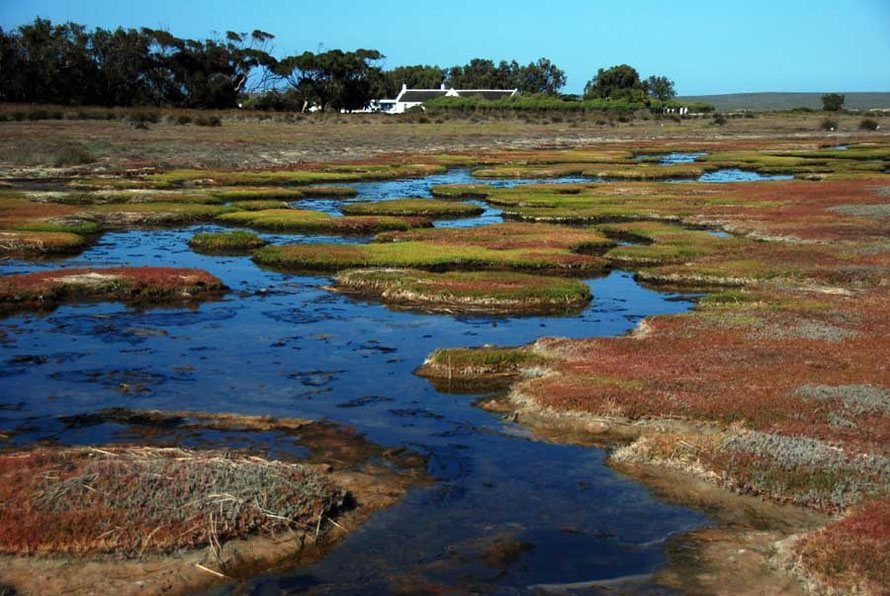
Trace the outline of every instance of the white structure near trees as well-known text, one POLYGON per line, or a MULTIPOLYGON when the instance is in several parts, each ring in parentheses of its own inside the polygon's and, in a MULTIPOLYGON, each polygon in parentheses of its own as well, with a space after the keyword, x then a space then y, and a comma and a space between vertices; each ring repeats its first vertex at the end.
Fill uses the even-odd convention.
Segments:
POLYGON ((484 89, 476 89, 460 90, 452 88, 447 88, 443 83, 439 89, 408 89, 404 83, 401 90, 396 99, 380 99, 372 102, 372 110, 392 114, 401 114, 411 108, 422 105, 426 101, 442 97, 477 97, 490 100, 502 99, 514 96, 518 93, 518 89, 506 90, 484 89))

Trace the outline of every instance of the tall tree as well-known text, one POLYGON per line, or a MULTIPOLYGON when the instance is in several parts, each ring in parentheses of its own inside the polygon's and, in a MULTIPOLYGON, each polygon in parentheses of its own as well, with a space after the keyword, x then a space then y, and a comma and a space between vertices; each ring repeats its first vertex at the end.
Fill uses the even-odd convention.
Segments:
POLYGON ((314 103, 322 112, 330 108, 339 109, 356 109, 366 106, 372 98, 372 81, 379 76, 380 70, 376 63, 384 57, 376 50, 361 49, 354 52, 344 52, 340 50, 332 50, 318 54, 306 51, 302 55, 287 57, 278 63, 276 71, 303 100, 305 109, 314 103))
POLYGON ((555 95, 563 88, 566 82, 566 74, 547 58, 542 57, 536 62, 532 62, 518 71, 518 80, 516 86, 521 92, 530 94, 543 93, 550 95, 555 95))
POLYGON ((837 111, 841 110, 845 101, 845 95, 836 93, 827 93, 822 95, 821 99, 823 104, 823 111, 837 111))
POLYGON ((374 91, 375 97, 383 97, 394 98, 405 84, 408 88, 423 89, 433 89, 438 88, 444 82, 446 73, 443 69, 437 66, 419 65, 397 67, 391 70, 382 71, 380 81, 374 91))
POLYGON ((627 92, 642 89, 639 73, 632 67, 626 64, 622 64, 608 69, 599 69, 595 77, 585 85, 585 98, 617 99, 621 96, 633 95, 627 92))
POLYGON ((649 97, 664 101, 672 99, 676 96, 673 81, 664 76, 658 76, 652 75, 643 82, 644 89, 649 97))

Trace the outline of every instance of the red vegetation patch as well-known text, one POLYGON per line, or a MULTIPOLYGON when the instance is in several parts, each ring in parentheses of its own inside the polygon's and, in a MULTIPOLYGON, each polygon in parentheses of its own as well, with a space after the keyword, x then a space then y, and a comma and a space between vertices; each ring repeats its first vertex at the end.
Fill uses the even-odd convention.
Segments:
POLYGON ((615 243, 595 230, 555 225, 520 223, 504 223, 492 225, 468 228, 442 228, 420 229, 403 232, 395 232, 379 234, 378 239, 384 241, 419 241, 452 246, 478 246, 494 250, 506 250, 526 248, 537 250, 547 248, 566 249, 581 252, 603 252, 615 243))
MULTIPOLYGON (((767 309, 760 301, 726 308, 713 308, 691 315, 649 319, 650 333, 642 338, 631 337, 552 341, 552 346, 563 359, 559 375, 536 379, 521 386, 521 391, 545 407, 635 418, 674 416, 738 423, 757 430, 812 437, 849 446, 860 451, 890 454, 890 415, 887 411, 847 412, 842 402, 810 400, 796 390, 811 385, 835 386, 869 384, 890 389, 890 367, 886 366, 886 354, 890 353, 890 298, 885 291, 875 290, 855 297, 798 295, 798 308, 767 309), (602 379, 613 379, 611 383, 596 382, 602 379)), ((762 294, 759 299, 778 298, 762 294)))
POLYGON ((227 288, 219 279, 202 270, 195 269, 152 267, 116 267, 104 268, 65 269, 9 276, 0 279, 0 306, 7 308, 38 305, 49 305, 66 300, 119 300, 137 302, 147 302, 175 298, 199 298, 222 293, 227 288))
POLYGON ((843 593, 863 592, 873 594, 886 594, 890 583, 890 551, 887 547, 890 542, 890 500, 884 499, 867 504, 854 510, 845 518, 801 539, 795 549, 801 569, 807 575, 814 577, 827 588, 843 593))
POLYGON ((86 448, 48 449, 0 456, 0 551, 14 554, 47 553, 116 553, 131 556, 147 551, 169 551, 180 548, 193 548, 255 534, 271 535, 287 529, 313 529, 321 517, 341 507, 347 494, 316 473, 301 466, 215 452, 192 452, 176 449, 127 448, 115 447, 101 450, 86 448))

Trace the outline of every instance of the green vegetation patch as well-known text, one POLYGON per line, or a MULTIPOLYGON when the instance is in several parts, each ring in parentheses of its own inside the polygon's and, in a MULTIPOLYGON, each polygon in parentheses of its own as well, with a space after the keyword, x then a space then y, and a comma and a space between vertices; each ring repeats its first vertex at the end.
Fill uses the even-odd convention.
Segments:
POLYGON ((0 230, 0 254, 68 254, 78 252, 87 246, 87 240, 82 236, 76 233, 52 231, 20 231, 0 230))
POLYGON ((520 248, 499 250, 476 246, 453 246, 429 242, 396 242, 392 243, 374 243, 362 245, 304 244, 265 247, 254 253, 253 258, 259 264, 280 269, 296 271, 312 270, 321 271, 337 271, 345 269, 373 267, 401 267, 443 271, 449 269, 480 270, 526 270, 583 273, 602 270, 605 261, 598 257, 574 254, 564 250, 551 248, 533 249, 520 248))
POLYGON ((194 236, 189 240, 189 245, 192 249, 203 252, 229 252, 250 250, 264 246, 269 243, 257 235, 251 232, 239 231, 219 233, 202 233, 194 236))
POLYGON ((61 221, 57 222, 51 221, 38 221, 25 224, 17 227, 18 230, 26 231, 67 233, 83 235, 87 235, 100 233, 103 229, 98 223, 87 221, 61 221))
POLYGON ((435 218, 448 218, 469 217, 481 214, 485 208, 471 203, 446 201, 433 199, 411 198, 371 202, 361 202, 344 205, 341 210, 345 215, 380 215, 403 216, 423 216, 435 218))
POLYGON ((143 552, 170 552, 184 548, 196 548, 255 535, 274 536, 288 530, 313 531, 325 516, 334 515, 344 504, 348 493, 317 472, 299 465, 211 451, 108 446, 102 449, 82 448, 39 449, 0 456, 0 551, 12 554, 52 553, 77 555, 107 553, 137 558, 143 552))
POLYGON ((534 352, 530 347, 484 347, 480 348, 462 348, 440 349, 433 352, 415 373, 426 378, 461 378, 468 379, 495 376, 515 376, 530 370, 540 369, 547 366, 551 359, 534 352))
POLYGON ((315 211, 294 209, 270 209, 272 210, 245 211, 223 214, 217 218, 219 222, 262 229, 290 232, 328 234, 373 234, 377 232, 391 230, 408 230, 415 227, 431 225, 428 219, 420 218, 404 218, 380 216, 356 217, 335 217, 325 213, 315 211))
POLYGON ((678 179, 691 179, 699 177, 705 173, 719 168, 702 164, 687 163, 664 165, 655 165, 644 163, 639 163, 633 166, 600 166, 586 169, 582 171, 582 175, 591 177, 624 180, 655 180, 678 179))
POLYGON ((592 297, 587 285, 580 281, 561 277, 548 277, 511 272, 452 272, 438 273, 401 269, 363 269, 340 272, 336 281, 338 290, 379 298, 390 304, 423 306, 435 309, 483 311, 543 312, 572 310, 585 306, 592 297))
POLYGON ((286 202, 278 200, 240 200, 231 202, 231 207, 240 211, 258 211, 280 209, 288 209, 290 205, 286 202))
POLYGON ((485 184, 453 184, 449 185, 441 185, 433 187, 430 191, 433 196, 439 198, 459 199, 474 198, 484 198, 492 192, 492 187, 485 184))
POLYGON ((643 243, 629 246, 617 246, 605 254, 606 258, 616 263, 646 266, 679 262, 733 249, 750 241, 731 237, 727 238, 718 237, 703 231, 686 229, 676 226, 652 222, 639 222, 633 223, 608 225, 599 227, 603 232, 613 237, 643 243))
POLYGON ((251 188, 247 189, 231 189, 214 191, 210 194, 225 202, 236 201, 246 201, 269 200, 275 199, 282 200, 296 200, 304 196, 304 191, 299 189, 277 188, 251 188))
POLYGON ((339 271, 345 269, 376 267, 393 267, 440 271, 448 269, 477 270, 526 270, 581 274, 601 271, 605 265, 604 259, 594 255, 605 251, 615 243, 596 231, 566 227, 514 223, 468 228, 429 228, 378 234, 376 242, 360 245, 307 244, 265 247, 256 252, 253 258, 262 265, 289 270, 339 271))
POLYGON ((378 235, 377 240, 387 242, 418 242, 452 246, 472 246, 498 250, 526 249, 532 251, 545 249, 587 254, 601 254, 616 244, 597 229, 523 223, 504 223, 499 224, 466 228, 442 228, 420 229, 402 233, 385 233, 378 235))
POLYGON ((160 188, 179 186, 187 183, 205 186, 246 186, 303 185, 358 181, 365 180, 382 180, 406 177, 417 177, 430 175, 447 171, 445 166, 425 164, 407 164, 405 165, 330 165, 321 170, 249 171, 224 171, 181 169, 148 176, 144 179, 160 188))

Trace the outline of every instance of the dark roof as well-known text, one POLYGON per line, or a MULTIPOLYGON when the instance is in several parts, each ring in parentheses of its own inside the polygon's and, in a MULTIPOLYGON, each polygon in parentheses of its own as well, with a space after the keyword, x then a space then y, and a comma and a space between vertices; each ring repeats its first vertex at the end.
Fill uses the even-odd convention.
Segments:
POLYGON ((474 97, 489 100, 495 100, 509 97, 513 94, 513 90, 458 90, 459 95, 462 97, 474 97))
POLYGON ((404 92, 399 99, 401 102, 422 102, 445 96, 447 92, 446 90, 413 90, 409 89, 404 92))

